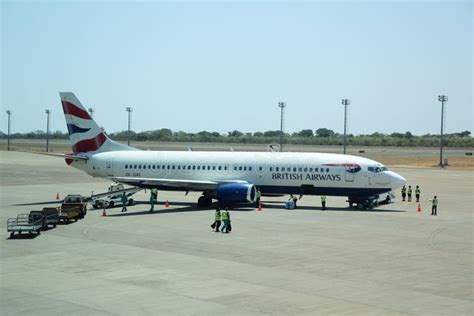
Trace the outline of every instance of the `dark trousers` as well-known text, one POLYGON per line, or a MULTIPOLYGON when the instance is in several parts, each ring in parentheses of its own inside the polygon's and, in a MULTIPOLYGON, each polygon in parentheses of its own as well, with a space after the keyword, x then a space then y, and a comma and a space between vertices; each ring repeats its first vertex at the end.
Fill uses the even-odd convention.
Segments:
POLYGON ((402 201, 405 201, 406 195, 406 193, 402 193, 402 201))
POLYGON ((432 206, 432 214, 430 215, 437 215, 437 206, 432 206))
POLYGON ((416 202, 419 202, 420 195, 416 195, 416 202))
POLYGON ((219 232, 219 229, 221 225, 221 221, 215 221, 214 225, 215 223, 215 231, 218 232, 219 232))
POLYGON ((127 208, 126 205, 123 205, 122 212, 127 212, 127 208))
POLYGON ((326 208, 326 202, 325 201, 320 203, 322 203, 322 210, 325 210, 326 208))
POLYGON ((412 198, 412 195, 410 194, 408 194, 408 202, 411 202, 412 198))

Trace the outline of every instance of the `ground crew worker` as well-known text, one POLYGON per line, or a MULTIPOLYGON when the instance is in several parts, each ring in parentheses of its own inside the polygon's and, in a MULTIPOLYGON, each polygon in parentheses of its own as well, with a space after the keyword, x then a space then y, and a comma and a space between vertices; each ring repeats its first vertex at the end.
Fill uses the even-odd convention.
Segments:
POLYGON ((155 197, 152 191, 150 193, 150 204, 151 208, 150 208, 149 212, 153 212, 154 210, 155 201, 155 197))
POLYGON ((432 211, 431 215, 433 215, 437 216, 437 211, 438 201, 437 196, 434 196, 433 200, 429 200, 432 202, 432 211))
POLYGON ((415 190, 416 202, 419 202, 419 198, 420 198, 421 191, 418 185, 417 185, 415 190))
POLYGON ((154 197, 155 203, 157 202, 158 190, 156 188, 152 188, 154 189, 151 189, 151 191, 154 197))
POLYGON ((221 214, 220 209, 218 206, 216 209, 215 216, 215 220, 211 226, 213 228, 215 228, 215 232, 219 232, 220 231, 219 228, 221 224, 221 214))
POLYGON ((327 196, 323 195, 321 197, 322 210, 324 211, 326 208, 326 197, 327 196))
POLYGON ((411 185, 410 185, 407 192, 408 196, 408 202, 411 202, 412 198, 412 190, 411 185))
POLYGON ((292 195, 291 193, 290 196, 290 200, 292 200, 294 205, 295 210, 297 207, 297 202, 298 198, 297 197, 292 195))
POLYGON ((260 190, 257 189, 256 196, 256 204, 258 208, 260 205, 261 194, 260 190))
POLYGON ((223 223, 223 227, 221 231, 223 233, 229 233, 230 229, 230 216, 228 211, 227 209, 222 212, 221 217, 223 223))
POLYGON ((401 190, 402 197, 402 201, 405 201, 406 196, 406 192, 407 190, 405 185, 404 184, 401 190))
POLYGON ((128 199, 125 192, 123 192, 121 197, 122 207, 122 212, 127 212, 127 209, 128 199))

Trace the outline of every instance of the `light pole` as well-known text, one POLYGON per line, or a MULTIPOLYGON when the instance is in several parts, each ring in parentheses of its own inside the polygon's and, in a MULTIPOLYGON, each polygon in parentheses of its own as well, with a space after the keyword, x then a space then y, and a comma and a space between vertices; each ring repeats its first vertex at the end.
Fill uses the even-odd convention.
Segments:
POLYGON ((438 101, 440 101, 442 105, 441 110, 441 122, 440 141, 440 158, 439 165, 442 167, 444 167, 443 160, 443 144, 444 116, 444 103, 448 101, 448 97, 445 95, 439 95, 438 97, 438 101))
POLYGON ((46 108, 45 112, 47 116, 47 121, 46 138, 46 152, 49 152, 49 136, 50 122, 50 118, 51 110, 47 109, 46 108))
POLYGON ((126 107, 126 111, 128 112, 128 131, 127 135, 128 141, 127 139, 127 143, 130 147, 130 136, 131 120, 131 112, 134 110, 130 107, 126 107))
POLYGON ((343 153, 346 154, 346 150, 347 142, 346 137, 348 136, 346 135, 347 129, 347 107, 350 103, 350 100, 348 99, 342 99, 342 103, 344 106, 344 146, 343 153))
POLYGON ((278 107, 280 108, 281 112, 280 133, 280 151, 283 151, 283 145, 284 127, 284 110, 286 106, 286 103, 284 102, 278 102, 278 107))
POLYGON ((7 110, 6 113, 8 115, 8 119, 7 136, 7 150, 10 151, 10 130, 11 116, 12 112, 9 110, 7 110))
POLYGON ((88 108, 88 112, 90 113, 91 118, 93 118, 93 114, 95 110, 92 108, 88 108))

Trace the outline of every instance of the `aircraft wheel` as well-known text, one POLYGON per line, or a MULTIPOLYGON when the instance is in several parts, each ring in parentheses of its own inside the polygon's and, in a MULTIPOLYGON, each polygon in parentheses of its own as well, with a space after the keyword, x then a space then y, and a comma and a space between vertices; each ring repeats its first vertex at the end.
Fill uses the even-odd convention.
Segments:
POLYGON ((134 205, 134 199, 129 199, 128 202, 128 206, 130 206, 134 205))
POLYGON ((112 201, 110 201, 108 205, 108 208, 113 208, 114 206, 114 202, 112 201))
POLYGON ((358 203, 357 205, 357 209, 360 210, 362 210, 364 208, 364 204, 362 203, 358 203))
POLYGON ((349 207, 352 208, 353 206, 353 202, 349 202, 349 207))

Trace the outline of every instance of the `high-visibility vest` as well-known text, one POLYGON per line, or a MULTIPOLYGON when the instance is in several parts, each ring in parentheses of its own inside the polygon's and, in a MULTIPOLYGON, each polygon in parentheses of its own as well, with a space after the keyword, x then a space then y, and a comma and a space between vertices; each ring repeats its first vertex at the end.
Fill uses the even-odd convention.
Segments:
POLYGON ((229 215, 227 211, 225 211, 221 213, 222 217, 221 215, 222 219, 223 220, 227 220, 229 219, 229 215))
POLYGON ((437 207, 438 203, 438 200, 437 199, 433 199, 432 201, 432 205, 436 207, 437 207))
POLYGON ((256 194, 257 198, 259 198, 261 197, 261 192, 259 191, 257 191, 257 196, 256 194))
POLYGON ((401 193, 406 193, 406 187, 402 187, 401 191, 403 192, 401 193))
POLYGON ((408 190, 408 194, 412 194, 412 189, 410 187, 408 190))
POLYGON ((217 221, 221 221, 221 216, 220 212, 216 212, 215 215, 215 220, 217 221))
POLYGON ((321 196, 321 202, 325 202, 326 200, 326 196, 321 196))
POLYGON ((415 192, 416 195, 420 195, 421 191, 420 189, 416 189, 415 192))

